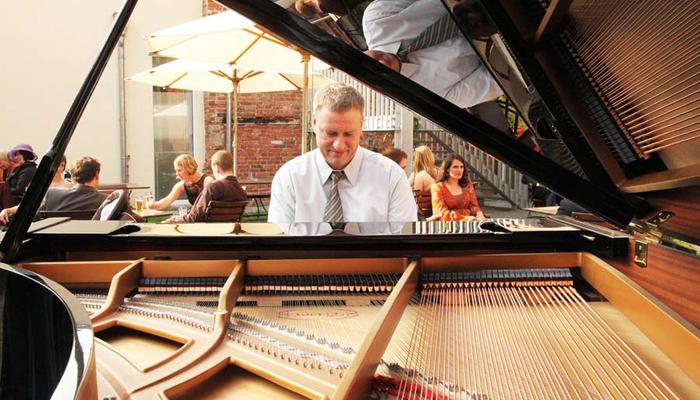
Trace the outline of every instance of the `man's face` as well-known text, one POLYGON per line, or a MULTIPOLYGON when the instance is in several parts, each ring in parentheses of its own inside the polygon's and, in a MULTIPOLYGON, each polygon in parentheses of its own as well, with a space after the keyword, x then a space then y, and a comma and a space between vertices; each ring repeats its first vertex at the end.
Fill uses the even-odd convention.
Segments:
POLYGON ((317 146, 329 166, 334 170, 340 170, 349 164, 356 152, 359 145, 362 134, 363 115, 361 110, 355 109, 351 109, 344 112, 337 112, 331 111, 328 107, 324 107, 312 117, 312 126, 316 136, 317 146))
POLYGON ((399 165, 404 171, 407 167, 407 158, 402 158, 399 163, 399 165))

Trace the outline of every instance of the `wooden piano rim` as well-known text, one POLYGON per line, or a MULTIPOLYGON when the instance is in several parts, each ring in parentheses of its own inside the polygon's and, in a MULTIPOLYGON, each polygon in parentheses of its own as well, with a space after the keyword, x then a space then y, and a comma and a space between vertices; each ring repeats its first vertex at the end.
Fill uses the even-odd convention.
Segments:
MULTIPOLYGON (((502 254, 446 257, 426 257, 419 259, 421 270, 436 271, 479 269, 479 267, 525 269, 534 267, 559 268, 579 266, 585 279, 613 304, 621 312, 631 321, 681 369, 696 383, 700 383, 700 371, 697 371, 694 355, 700 354, 700 331, 621 273, 598 258, 588 253, 574 252, 570 253, 502 254)), ((308 270, 304 267, 303 274, 311 274, 331 270, 338 273, 333 267, 340 265, 342 271, 359 262, 364 261, 371 265, 370 270, 375 273, 388 272, 378 266, 394 271, 397 266, 406 267, 407 259, 403 258, 377 259, 357 259, 259 260, 247 262, 246 272, 252 275, 271 274, 275 272, 280 275, 286 275, 290 272, 302 273, 295 267, 290 271, 288 267, 301 264, 314 266, 308 270), (282 263, 282 270, 273 267, 282 263)), ((385 349, 386 345, 377 348, 370 346, 365 353, 365 357, 381 357, 385 349)), ((183 261, 158 261, 163 271, 169 271, 168 263, 174 263, 169 266, 187 264, 183 261)), ((235 284, 231 284, 230 288, 240 288, 242 281, 241 269, 234 268, 238 275, 235 284)), ((379 328, 384 330, 380 335, 392 334, 395 326, 379 328)), ((412 291, 411 284, 401 287, 396 287, 398 291, 412 291)), ((349 398, 347 394, 338 393, 332 398, 349 398)), ((393 306, 399 317, 404 308, 393 306)), ((353 386, 354 382, 341 382, 339 386, 353 386)), ((347 374, 344 379, 352 380, 358 377, 347 374)), ((51 269, 46 263, 42 263, 43 270, 51 269)), ((229 298, 229 304, 235 304, 235 298, 229 298)), ((295 386, 294 392, 305 391, 295 386)), ((361 359, 356 358, 353 362, 362 363, 361 359)), ((384 307, 392 307, 391 303, 387 302, 384 307)), ((308 393, 316 393, 309 388, 308 393)), ((54 263, 59 266, 66 263, 54 263)), ((409 296, 403 296, 406 302, 409 296)), ((262 371, 250 371, 257 374, 262 371)), ((267 371, 274 376, 275 372, 267 371)))
POLYGON ((627 193, 643 193, 653 191, 663 190, 696 185, 700 185, 700 164, 693 164, 685 167, 647 174, 642 176, 631 179, 623 180, 619 185, 622 190, 627 193))

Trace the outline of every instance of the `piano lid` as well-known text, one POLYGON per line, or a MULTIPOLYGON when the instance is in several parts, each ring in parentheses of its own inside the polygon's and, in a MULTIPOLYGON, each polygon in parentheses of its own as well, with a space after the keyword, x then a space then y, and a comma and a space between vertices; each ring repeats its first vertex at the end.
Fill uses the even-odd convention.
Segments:
POLYGON ((343 3, 352 11, 337 22, 322 15, 305 18, 272 2, 224 0, 220 2, 253 20, 275 34, 331 64, 523 172, 554 191, 621 227, 651 210, 633 194, 696 185, 700 182, 700 40, 700 29, 695 22, 700 16, 700 6, 693 0, 677 1, 660 11, 658 2, 535 1, 423 0, 380 0, 343 3), (453 47, 444 53, 445 65, 452 58, 475 50, 539 143, 540 154, 519 143, 512 133, 503 133, 465 111, 455 95, 415 77, 415 71, 403 67, 417 61, 405 56, 400 74, 359 53, 368 48, 393 51, 390 41, 425 24, 415 15, 436 15, 451 12, 452 20, 467 40, 447 40, 453 47), (434 3, 425 12, 405 12, 421 3, 434 3))
MULTIPOLYGON (((480 2, 476 0, 391 0, 374 0, 373 7, 386 3, 413 5, 428 1, 436 2, 431 11, 449 15, 462 36, 450 38, 453 54, 477 53, 499 88, 506 94, 542 148, 539 153, 515 139, 513 134, 500 130, 469 113, 456 94, 425 87, 413 81, 418 62, 406 55, 402 75, 360 53, 367 44, 361 28, 362 15, 353 14, 336 22, 327 19, 316 25, 268 0, 220 0, 224 4, 255 21, 264 28, 360 80, 522 172, 561 195, 621 227, 650 211, 649 205, 632 193, 697 185, 700 180, 700 89, 700 28, 694 23, 700 16, 700 2, 684 0, 663 7, 663 13, 655 8, 657 2, 597 2, 593 6, 588 0, 552 1, 541 0, 480 2)), ((7 259, 17 252, 82 112, 137 0, 128 0, 51 147, 40 163, 37 174, 0 248, 0 258, 7 259)), ((472 56, 467 64, 470 73, 480 68, 472 56)), ((483 92, 493 94, 494 88, 481 81, 483 92)), ((360 2, 359 10, 366 8, 368 1, 360 2)))

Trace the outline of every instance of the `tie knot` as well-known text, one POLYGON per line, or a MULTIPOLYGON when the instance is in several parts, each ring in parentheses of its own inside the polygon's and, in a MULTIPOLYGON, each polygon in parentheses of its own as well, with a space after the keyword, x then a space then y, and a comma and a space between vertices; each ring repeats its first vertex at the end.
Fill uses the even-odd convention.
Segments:
POLYGON ((335 183, 337 182, 343 178, 345 177, 345 172, 341 170, 339 171, 332 171, 330 178, 333 180, 331 181, 335 183))

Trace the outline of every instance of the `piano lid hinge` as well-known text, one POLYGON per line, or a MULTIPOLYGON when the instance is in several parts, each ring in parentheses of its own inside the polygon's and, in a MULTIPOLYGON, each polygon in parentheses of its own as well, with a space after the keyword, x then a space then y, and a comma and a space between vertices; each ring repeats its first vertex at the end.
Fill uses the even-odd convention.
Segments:
POLYGON ((642 235, 647 243, 651 242, 659 244, 663 238, 663 234, 658 228, 676 214, 670 211, 662 210, 645 222, 636 220, 630 223, 631 230, 642 235))
POLYGON ((700 258, 700 243, 693 239, 673 232, 662 232, 659 227, 675 214, 669 211, 661 211, 646 222, 636 221, 631 222, 629 226, 631 234, 636 233, 634 253, 634 261, 639 267, 647 267, 648 247, 649 244, 661 245, 672 248, 700 258))
POLYGON ((647 268, 648 250, 648 242, 641 240, 635 240, 634 247, 634 263, 638 266, 642 268, 647 268))
POLYGON ((642 235, 640 239, 635 239, 634 246, 634 263, 641 268, 647 268, 648 250, 649 243, 658 244, 662 243, 663 233, 657 228, 661 225, 673 216, 675 216, 673 212, 662 210, 645 222, 637 221, 630 224, 632 229, 642 235))
POLYGON ((649 224, 657 228, 668 220, 675 215, 673 212, 665 210, 661 210, 661 211, 652 217, 647 220, 647 224, 649 224))

